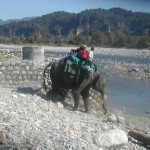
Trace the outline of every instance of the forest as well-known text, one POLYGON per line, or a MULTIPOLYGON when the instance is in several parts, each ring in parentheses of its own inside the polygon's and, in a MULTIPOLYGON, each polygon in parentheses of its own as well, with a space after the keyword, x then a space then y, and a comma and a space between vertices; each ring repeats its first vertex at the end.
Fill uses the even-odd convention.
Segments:
POLYGON ((34 44, 57 45, 61 46, 66 45, 78 45, 84 43, 90 46, 116 47, 141 48, 150 48, 150 13, 134 12, 119 8, 114 8, 106 10, 100 8, 98 9, 88 9, 76 14, 63 11, 54 12, 42 16, 27 20, 14 21, 0 25, 0 43, 9 44, 34 44))

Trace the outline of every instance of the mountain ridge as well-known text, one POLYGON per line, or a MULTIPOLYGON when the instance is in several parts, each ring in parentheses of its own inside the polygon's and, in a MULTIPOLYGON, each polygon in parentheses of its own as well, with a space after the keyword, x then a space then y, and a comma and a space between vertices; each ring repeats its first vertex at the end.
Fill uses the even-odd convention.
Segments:
POLYGON ((57 44, 64 43, 73 44, 84 43, 86 42, 90 44, 103 45, 117 45, 128 45, 132 44, 135 45, 139 42, 144 42, 144 47, 150 46, 149 38, 150 34, 150 14, 141 12, 134 12, 130 11, 120 8, 112 8, 107 10, 105 9, 98 8, 96 9, 87 9, 78 13, 71 13, 64 11, 59 11, 47 14, 27 20, 18 21, 18 22, 14 21, 8 24, 0 25, 0 42, 9 42, 16 43, 20 41, 24 43, 24 42, 28 43, 53 43, 57 44), (142 41, 139 40, 143 37, 142 41), (146 40, 144 39, 146 36, 146 40))
POLYGON ((76 31, 79 26, 83 28, 84 28, 87 24, 89 29, 95 29, 95 28, 103 32, 108 32, 108 30, 115 32, 118 30, 126 34, 133 35, 149 35, 150 18, 150 14, 146 13, 138 13, 140 12, 134 13, 134 12, 119 8, 114 8, 106 10, 104 9, 99 8, 97 9, 88 9, 79 13, 76 14, 63 11, 59 11, 51 13, 38 17, 30 17, 24 18, 20 20, 12 20, 13 22, 10 20, 6 21, 5 24, 1 25, 0 34, 1 35, 12 35, 19 35, 23 34, 27 36, 31 33, 35 33, 39 32, 41 34, 50 33, 48 34, 57 35, 64 35, 62 36, 68 35, 73 30, 75 35, 78 32, 76 31), (23 27, 25 23, 26 27, 23 27), (12 33, 10 33, 10 27, 12 33), (10 22, 9 24, 7 23, 10 22))
POLYGON ((3 21, 5 20, 0 19, 0 25, 8 24, 12 22, 26 21, 31 20, 37 18, 35 17, 24 17, 20 19, 10 19, 3 21))

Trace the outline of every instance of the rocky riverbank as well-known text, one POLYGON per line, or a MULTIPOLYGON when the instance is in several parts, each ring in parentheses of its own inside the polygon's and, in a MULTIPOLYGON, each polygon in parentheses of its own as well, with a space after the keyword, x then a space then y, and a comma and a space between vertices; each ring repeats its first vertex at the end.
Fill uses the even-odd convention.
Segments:
POLYGON ((145 150, 149 148, 148 146, 145 146, 136 140, 128 137, 128 131, 130 130, 147 131, 148 135, 150 132, 150 119, 142 118, 137 118, 129 116, 117 115, 117 112, 110 110, 110 112, 115 112, 105 116, 101 114, 97 115, 90 114, 86 114, 80 111, 74 112, 71 108, 69 109, 66 108, 59 102, 54 103, 49 100, 48 101, 33 90, 30 89, 25 91, 14 90, 10 89, 6 89, 0 88, 0 149, 15 149, 24 150, 28 149, 37 150, 83 150, 83 149, 88 150, 107 150, 111 149, 122 150, 145 150))

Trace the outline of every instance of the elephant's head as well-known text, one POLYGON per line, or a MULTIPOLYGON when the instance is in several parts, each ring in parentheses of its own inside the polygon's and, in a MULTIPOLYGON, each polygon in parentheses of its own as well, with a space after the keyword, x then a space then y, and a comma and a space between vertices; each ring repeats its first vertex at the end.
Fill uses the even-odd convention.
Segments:
POLYGON ((104 100, 105 98, 105 91, 104 90, 106 82, 104 78, 102 73, 96 73, 93 77, 93 79, 92 88, 97 91, 100 92, 101 96, 102 104, 104 110, 104 114, 106 114, 107 110, 106 109, 104 100))

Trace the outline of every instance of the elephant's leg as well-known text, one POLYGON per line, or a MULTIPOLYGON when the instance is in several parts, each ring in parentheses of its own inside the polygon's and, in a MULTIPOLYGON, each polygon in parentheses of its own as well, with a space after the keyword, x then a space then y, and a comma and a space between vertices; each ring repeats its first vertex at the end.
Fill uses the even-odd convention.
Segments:
POLYGON ((74 106, 74 110, 77 110, 79 107, 79 100, 81 92, 88 86, 89 82, 89 80, 84 79, 80 79, 73 89, 72 90, 73 95, 74 97, 74 101, 75 105, 74 106))
POLYGON ((83 98, 85 110, 86 113, 89 113, 89 96, 83 96, 83 98))
POLYGON ((104 112, 105 115, 107 113, 107 109, 105 103, 105 94, 104 89, 103 87, 100 91, 102 103, 101 102, 104 112))
POLYGON ((104 110, 104 116, 107 112, 107 109, 104 102, 103 104, 102 102, 102 106, 104 110))
POLYGON ((86 87, 81 93, 84 103, 85 111, 87 113, 89 113, 90 110, 89 105, 89 90, 91 86, 90 85, 86 87))
POLYGON ((101 88, 99 92, 100 92, 101 98, 103 101, 105 96, 104 88, 101 88))
POLYGON ((79 109, 79 101, 80 95, 78 91, 73 90, 72 93, 73 93, 74 101, 74 106, 73 110, 75 111, 79 109))

